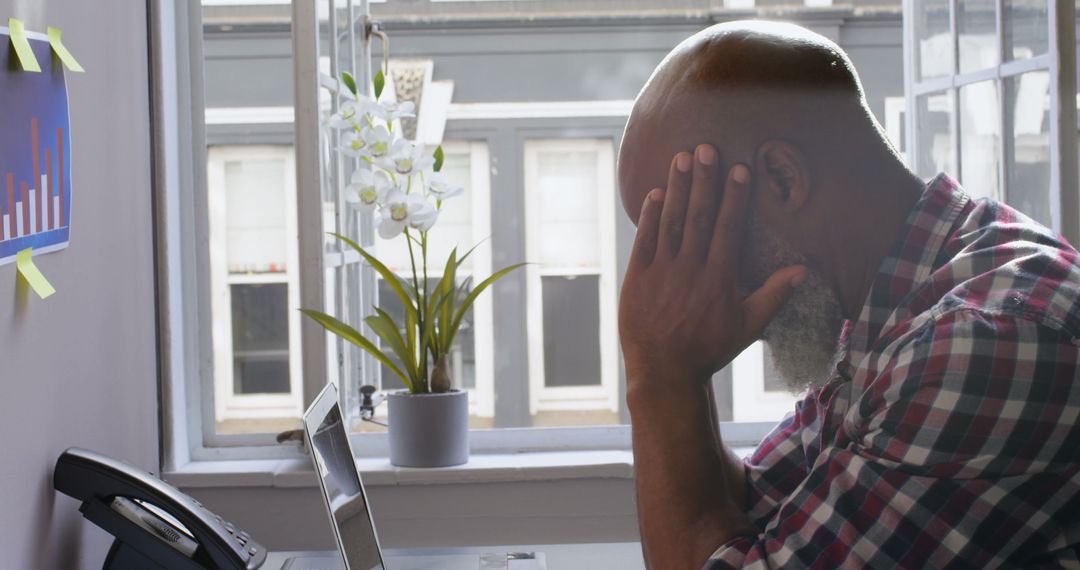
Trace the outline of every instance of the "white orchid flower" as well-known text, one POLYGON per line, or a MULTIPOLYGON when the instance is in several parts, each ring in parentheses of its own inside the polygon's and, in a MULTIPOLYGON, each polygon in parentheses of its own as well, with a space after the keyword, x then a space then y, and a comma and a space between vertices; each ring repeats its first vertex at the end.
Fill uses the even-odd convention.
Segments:
POLYGON ((384 167, 403 176, 410 176, 432 166, 435 158, 424 155, 424 145, 418 145, 404 139, 398 139, 393 143, 387 156, 383 161, 384 167))
POLYGON ((390 191, 385 202, 378 211, 377 222, 377 227, 380 237, 384 239, 391 239, 402 233, 407 228, 411 228, 425 231, 434 225, 438 213, 434 206, 418 193, 407 194, 397 188, 390 191))
POLYGON ((349 156, 360 158, 369 156, 368 141, 360 134, 354 131, 348 131, 342 134, 341 141, 341 152, 349 156))
POLYGON ((363 110, 357 103, 350 101, 345 101, 338 111, 330 116, 327 121, 327 125, 335 129, 352 128, 354 129, 359 127, 363 110))
POLYGON ((390 192, 395 186, 389 176, 381 170, 375 171, 366 168, 362 168, 353 172, 350 185, 346 186, 346 201, 352 203, 358 203, 362 209, 369 211, 374 209, 378 204, 383 202, 390 192))
POLYGON ((388 121, 393 121, 400 118, 415 117, 415 112, 416 106, 414 102, 410 101, 399 102, 395 101, 387 101, 380 104, 386 116, 384 118, 388 121))
POLYGON ((379 119, 386 121, 389 116, 385 109, 384 105, 375 99, 365 95, 359 98, 359 104, 363 112, 369 116, 372 120, 379 119))
POLYGON ((428 231, 435 223, 439 213, 436 207, 419 193, 408 194, 406 199, 408 206, 409 213, 408 220, 409 227, 421 231, 428 231))
POLYGON ((428 192, 438 200, 442 201, 460 195, 464 193, 464 188, 453 184, 449 182, 439 173, 433 173, 428 179, 428 192))
POLYGON ((367 152, 370 157, 377 159, 382 159, 390 152, 392 136, 386 126, 380 125, 373 128, 367 128, 362 131, 362 136, 365 140, 367 144, 367 152))

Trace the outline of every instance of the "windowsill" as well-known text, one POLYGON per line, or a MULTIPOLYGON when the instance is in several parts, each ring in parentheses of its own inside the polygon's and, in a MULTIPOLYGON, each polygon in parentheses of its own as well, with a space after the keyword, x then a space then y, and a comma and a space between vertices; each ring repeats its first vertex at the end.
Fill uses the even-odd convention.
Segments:
MULTIPOLYGON (((544 481, 575 479, 633 479, 633 454, 629 451, 572 451, 505 454, 472 454, 468 463, 458 466, 429 469, 397 467, 390 464, 388 458, 358 459, 357 464, 366 486, 426 485, 544 481)), ((292 488, 315 487, 317 483, 309 459, 289 459, 196 461, 163 475, 171 484, 186 488, 227 487, 269 487, 292 488)), ((744 456, 753 448, 735 448, 736 455, 744 456)))
MULTIPOLYGON (((366 486, 485 483, 588 478, 608 478, 627 479, 633 476, 632 454, 628 451, 556 452, 508 454, 472 454, 468 463, 459 466, 424 469, 392 466, 387 458, 358 459, 357 464, 366 486)), ((164 476, 169 482, 180 487, 315 487, 317 483, 309 459, 272 459, 268 460, 225 460, 192 462, 164 476)))

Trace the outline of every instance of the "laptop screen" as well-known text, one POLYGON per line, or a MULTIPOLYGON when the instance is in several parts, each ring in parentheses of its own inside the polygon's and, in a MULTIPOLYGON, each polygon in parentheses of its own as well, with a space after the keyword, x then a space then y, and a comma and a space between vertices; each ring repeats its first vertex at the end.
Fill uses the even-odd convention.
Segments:
POLYGON ((366 496, 356 467, 337 399, 337 392, 333 385, 328 385, 305 415, 305 425, 316 469, 344 560, 349 570, 382 570, 384 567, 366 496))

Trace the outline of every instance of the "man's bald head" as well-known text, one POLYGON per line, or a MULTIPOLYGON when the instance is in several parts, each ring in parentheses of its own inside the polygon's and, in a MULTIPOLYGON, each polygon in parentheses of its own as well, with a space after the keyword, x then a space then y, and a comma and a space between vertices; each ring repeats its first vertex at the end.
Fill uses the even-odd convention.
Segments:
POLYGON ((859 130, 880 138, 880 131, 867 109, 860 83, 850 60, 836 44, 822 36, 795 25, 753 21, 741 21, 715 25, 688 38, 671 51, 654 72, 638 96, 626 128, 620 155, 619 178, 625 207, 635 221, 644 196, 651 188, 664 186, 671 157, 678 151, 691 150, 700 143, 712 143, 726 163, 743 162, 753 167, 760 146, 768 140, 782 140, 802 150, 811 168, 836 157, 837 147, 859 130))

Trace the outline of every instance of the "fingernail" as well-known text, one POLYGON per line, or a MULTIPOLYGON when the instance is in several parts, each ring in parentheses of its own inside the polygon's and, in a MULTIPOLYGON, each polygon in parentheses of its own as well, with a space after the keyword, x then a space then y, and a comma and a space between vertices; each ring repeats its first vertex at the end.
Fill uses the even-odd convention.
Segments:
POLYGON ((799 272, 794 276, 790 279, 790 285, 794 288, 801 286, 806 280, 808 276, 808 272, 804 267, 803 270, 799 272))
POLYGON ((684 172, 689 172, 691 167, 691 156, 687 153, 683 152, 678 155, 676 159, 676 166, 679 171, 684 172))
POLYGON ((734 170, 732 175, 734 180, 739 183, 744 183, 748 182, 750 178, 750 174, 749 170, 745 165, 739 164, 734 167, 734 170))
POLYGON ((699 162, 704 165, 711 165, 715 163, 716 159, 716 151, 709 145, 702 144, 698 146, 696 150, 696 157, 699 162))
POLYGON ((653 201, 662 201, 664 196, 663 195, 664 193, 663 189, 657 188, 650 191, 648 198, 653 201))

